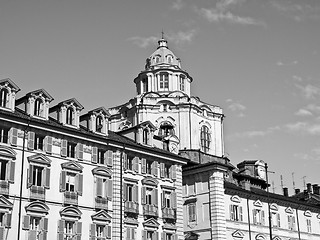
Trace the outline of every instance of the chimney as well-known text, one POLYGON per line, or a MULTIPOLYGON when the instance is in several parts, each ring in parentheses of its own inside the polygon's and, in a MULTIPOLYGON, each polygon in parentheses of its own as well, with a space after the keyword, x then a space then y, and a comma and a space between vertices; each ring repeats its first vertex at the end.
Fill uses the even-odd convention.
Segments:
POLYGON ((310 197, 310 192, 307 191, 309 190, 304 190, 304 200, 308 200, 310 197))
POLYGON ((319 184, 314 184, 313 187, 313 193, 316 195, 320 195, 320 190, 319 192, 320 188, 318 185, 319 184))
POLYGON ((288 197, 288 189, 289 188, 285 187, 283 189, 283 195, 286 197, 288 197))
POLYGON ((312 184, 311 183, 307 183, 307 192, 311 193, 312 191, 312 184))
POLYGON ((300 193, 300 189, 295 189, 295 194, 299 194, 300 193))

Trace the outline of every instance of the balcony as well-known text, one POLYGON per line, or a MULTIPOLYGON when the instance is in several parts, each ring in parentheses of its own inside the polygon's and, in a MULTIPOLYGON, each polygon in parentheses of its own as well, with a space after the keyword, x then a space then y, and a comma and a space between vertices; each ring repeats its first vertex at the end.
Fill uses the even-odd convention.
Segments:
POLYGON ((163 208, 162 211, 162 217, 168 219, 176 219, 176 213, 174 209, 170 208, 163 208))
POLYGON ((157 207, 153 205, 147 205, 149 204, 143 206, 143 213, 144 215, 157 217, 158 215, 158 207, 157 207))
POLYGON ((3 195, 9 195, 9 182, 6 180, 0 180, 0 194, 3 195))
POLYGON ((137 214, 139 213, 139 204, 131 201, 127 201, 126 203, 125 201, 124 207, 124 211, 128 213, 132 213, 137 214))
POLYGON ((45 200, 45 191, 44 187, 40 186, 38 186, 32 185, 30 188, 30 193, 29 191, 30 195, 29 194, 30 198, 30 199, 45 200))
POLYGON ((96 197, 95 200, 95 208, 97 209, 101 209, 108 210, 108 202, 107 198, 101 197, 96 197))
POLYGON ((77 205, 78 205, 78 196, 77 192, 73 192, 68 191, 64 192, 64 204, 77 205))

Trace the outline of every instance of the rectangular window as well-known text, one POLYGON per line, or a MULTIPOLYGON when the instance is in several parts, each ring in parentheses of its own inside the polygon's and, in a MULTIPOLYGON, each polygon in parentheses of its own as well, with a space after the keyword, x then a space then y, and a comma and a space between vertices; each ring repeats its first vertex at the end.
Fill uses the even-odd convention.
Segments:
POLYGON ((291 230, 295 230, 295 217, 293 215, 289 215, 287 216, 288 218, 288 229, 291 230))
POLYGON ((184 76, 180 76, 180 80, 179 81, 180 85, 180 89, 181 91, 185 91, 185 81, 184 76))
POLYGON ((265 215, 263 210, 259 209, 253 209, 253 223, 259 225, 264 225, 265 223, 265 215))
POLYGON ((66 179, 66 191, 73 192, 75 192, 76 175, 75 173, 67 172, 66 179))
POLYGON ((130 227, 126 227, 126 240, 133 240, 137 239, 135 237, 136 234, 135 233, 135 228, 130 227))
POLYGON ((230 220, 235 221, 243 221, 242 206, 240 206, 232 204, 231 206, 230 204, 230 220))
POLYGON ((306 219, 307 227, 307 232, 311 233, 312 232, 311 223, 311 219, 306 219))
POLYGON ((146 173, 148 174, 152 174, 152 163, 154 162, 150 161, 146 161, 146 173))
POLYGON ((33 172, 30 174, 34 175, 32 177, 32 185, 35 186, 43 186, 42 180, 43 181, 42 177, 44 168, 42 167, 37 166, 33 166, 33 172))
POLYGON ((102 149, 98 149, 97 163, 98 162, 100 164, 106 164, 105 161, 105 155, 106 151, 102 149))
POLYGON ((44 149, 44 142, 45 136, 39 135, 40 134, 35 134, 34 141, 34 150, 39 150, 43 151, 44 149))
POLYGON ((148 205, 151 205, 152 203, 152 197, 153 199, 152 195, 153 189, 149 188, 147 188, 146 191, 146 197, 145 195, 146 202, 144 202, 148 205))
POLYGON ((67 240, 72 239, 74 234, 74 232, 75 222, 73 221, 65 221, 64 230, 65 235, 64 233, 65 238, 63 239, 67 240))
POLYGON ((76 145, 77 144, 68 142, 67 145, 67 157, 75 158, 76 157, 75 155, 76 149, 76 145))
POLYGON ((275 227, 280 227, 280 214, 275 212, 272 212, 272 226, 275 227))
POLYGON ((7 169, 8 161, 2 160, 0 160, 0 180, 7 180, 6 177, 7 173, 7 169))
POLYGON ((170 169, 171 165, 165 164, 164 167, 164 177, 166 178, 170 178, 170 169))
POLYGON ((169 208, 173 207, 171 205, 171 192, 165 191, 164 194, 164 200, 163 198, 164 202, 164 206, 165 208, 169 208))
POLYGON ((191 203, 187 205, 188 209, 188 221, 191 222, 195 222, 196 220, 196 205, 195 203, 191 203))
POLYGON ((35 217, 31 216, 30 219, 30 230, 33 230, 38 232, 41 231, 40 226, 41 217, 35 217))
POLYGON ((0 142, 3 143, 8 143, 9 135, 9 131, 10 129, 6 127, 2 126, 0 126, 0 142))

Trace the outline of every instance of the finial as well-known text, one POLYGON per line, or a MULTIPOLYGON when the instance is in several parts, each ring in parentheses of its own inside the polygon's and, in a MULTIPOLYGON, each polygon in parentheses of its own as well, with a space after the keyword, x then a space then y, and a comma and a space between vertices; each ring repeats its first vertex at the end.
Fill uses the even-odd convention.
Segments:
POLYGON ((162 32, 162 39, 164 39, 164 33, 163 28, 161 34, 162 32))

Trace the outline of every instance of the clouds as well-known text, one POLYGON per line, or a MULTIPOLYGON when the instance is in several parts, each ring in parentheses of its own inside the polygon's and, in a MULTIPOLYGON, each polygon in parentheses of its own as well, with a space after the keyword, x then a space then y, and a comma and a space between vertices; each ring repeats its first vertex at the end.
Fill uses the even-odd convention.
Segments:
POLYGON ((310 100, 311 99, 315 99, 316 97, 320 95, 320 88, 311 84, 302 85, 300 84, 294 84, 295 86, 300 92, 303 97, 310 100))
POLYGON ((229 105, 228 104, 228 109, 235 113, 236 115, 236 116, 240 117, 244 117, 245 115, 245 113, 244 113, 247 108, 245 107, 247 106, 245 106, 240 103, 236 101, 234 101, 231 99, 227 99, 226 101, 229 105))

